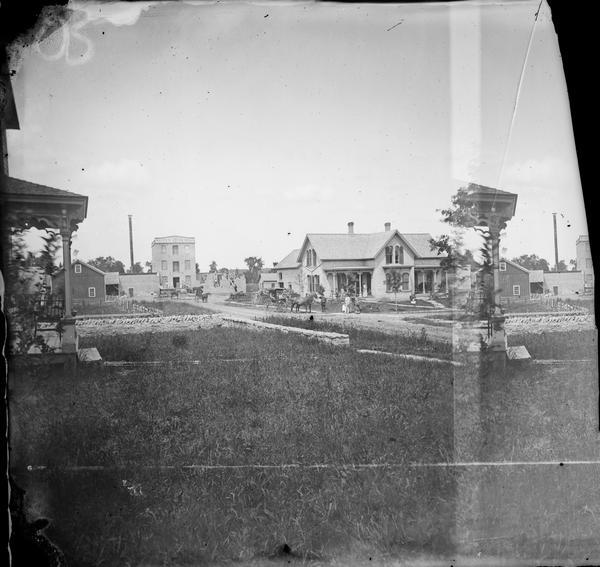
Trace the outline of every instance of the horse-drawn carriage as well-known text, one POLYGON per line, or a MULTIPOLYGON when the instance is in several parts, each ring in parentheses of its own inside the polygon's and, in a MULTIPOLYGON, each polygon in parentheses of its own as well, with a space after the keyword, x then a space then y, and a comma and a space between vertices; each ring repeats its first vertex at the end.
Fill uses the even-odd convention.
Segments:
POLYGON ((271 288, 260 290, 257 295, 257 303, 261 305, 265 305, 267 309, 273 306, 276 310, 281 311, 285 310, 292 294, 287 290, 283 288, 271 288))

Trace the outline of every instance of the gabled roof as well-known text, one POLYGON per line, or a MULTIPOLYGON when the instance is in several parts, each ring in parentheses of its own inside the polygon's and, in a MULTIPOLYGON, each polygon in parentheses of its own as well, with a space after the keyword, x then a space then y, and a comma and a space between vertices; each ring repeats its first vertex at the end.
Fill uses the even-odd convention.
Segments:
POLYGON ((275 269, 296 268, 300 266, 300 262, 298 260, 298 256, 300 252, 300 249, 294 249, 279 262, 276 264, 275 269))
POLYGON ((425 258, 430 258, 439 256, 431 249, 430 241, 432 238, 431 234, 427 233, 401 233, 400 235, 415 252, 417 256, 425 258))
MULTIPOLYGON (((72 262, 71 266, 73 266, 77 264, 80 264, 101 275, 105 277, 106 273, 95 267, 87 263, 80 260, 76 260, 72 262)), ((54 275, 57 275, 63 271, 64 271, 64 268, 59 269, 54 275)))
MULTIPOLYGON (((396 230, 375 233, 357 234, 342 233, 338 234, 307 234, 305 241, 309 239, 321 260, 347 260, 374 259, 394 236, 399 236, 413 252, 416 257, 436 257, 430 246, 429 241, 432 237, 427 233, 410 233, 406 234, 400 233, 396 230)), ((300 254, 301 248, 296 260, 301 262, 300 254)))
POLYGON ((514 267, 524 272, 529 274, 530 272, 531 271, 518 264, 512 261, 504 259, 502 259, 501 262, 505 262, 505 263, 514 267))
POLYGON ((31 195, 51 197, 78 197, 87 198, 86 196, 52 187, 39 184, 24 180, 19 179, 12 177, 7 177, 5 180, 5 193, 17 195, 31 195))
POLYGON ((514 194, 509 192, 474 183, 469 183, 468 187, 468 191, 475 191, 481 194, 483 194, 513 196, 514 194))

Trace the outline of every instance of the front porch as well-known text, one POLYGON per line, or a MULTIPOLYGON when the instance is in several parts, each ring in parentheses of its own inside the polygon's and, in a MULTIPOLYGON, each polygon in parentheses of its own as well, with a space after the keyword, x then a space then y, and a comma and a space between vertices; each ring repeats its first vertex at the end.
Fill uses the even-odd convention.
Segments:
POLYGON ((339 297, 345 294, 366 298, 372 297, 372 287, 373 269, 346 269, 331 269, 326 271, 327 281, 332 297, 339 297))
POLYGON ((73 313, 71 274, 71 239, 79 224, 86 218, 88 197, 81 195, 3 175, 0 197, 4 215, 3 221, 4 241, 10 245, 6 247, 3 261, 11 281, 7 281, 7 312, 15 340, 12 345, 14 354, 25 355, 33 362, 38 358, 47 364, 52 356, 52 362, 66 360, 77 361, 78 341, 73 313), (21 265, 13 250, 15 238, 19 238, 31 228, 59 234, 62 242, 62 262, 65 267, 65 283, 62 297, 47 296, 43 287, 31 293, 27 301, 21 301, 19 285, 21 265))

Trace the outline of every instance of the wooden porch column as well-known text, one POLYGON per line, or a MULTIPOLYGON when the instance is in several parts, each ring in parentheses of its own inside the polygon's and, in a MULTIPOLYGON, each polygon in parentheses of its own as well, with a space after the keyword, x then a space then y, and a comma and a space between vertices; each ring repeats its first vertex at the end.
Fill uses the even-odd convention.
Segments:
POLYGON ((60 233, 62 241, 63 255, 63 262, 65 278, 64 281, 65 287, 64 291, 65 307, 65 317, 70 318, 72 315, 72 298, 71 275, 70 269, 71 265, 71 231, 68 229, 61 229, 60 233))
POLYGON ((61 228, 60 232, 63 246, 63 260, 65 279, 65 287, 64 291, 65 297, 65 315, 62 321, 62 325, 63 329, 61 343, 61 349, 63 353, 70 353, 74 354, 78 352, 78 339, 76 331, 75 322, 72 311, 72 305, 71 266, 71 239, 72 231, 68 226, 69 224, 67 219, 66 227, 61 228))

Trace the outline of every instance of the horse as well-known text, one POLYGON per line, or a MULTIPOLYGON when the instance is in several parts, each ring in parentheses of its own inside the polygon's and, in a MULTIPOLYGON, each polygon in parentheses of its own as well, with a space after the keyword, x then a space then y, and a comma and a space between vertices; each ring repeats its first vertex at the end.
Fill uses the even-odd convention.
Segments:
POLYGON ((297 313, 301 305, 305 307, 305 313, 312 312, 312 304, 315 299, 318 295, 315 293, 311 293, 303 298, 296 298, 292 299, 291 306, 291 311, 293 312, 295 307, 297 313))

